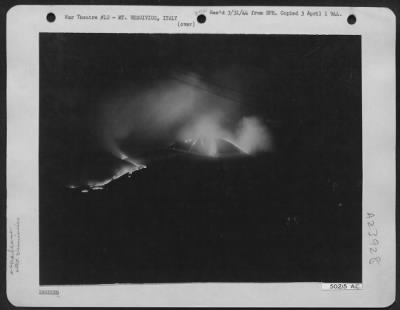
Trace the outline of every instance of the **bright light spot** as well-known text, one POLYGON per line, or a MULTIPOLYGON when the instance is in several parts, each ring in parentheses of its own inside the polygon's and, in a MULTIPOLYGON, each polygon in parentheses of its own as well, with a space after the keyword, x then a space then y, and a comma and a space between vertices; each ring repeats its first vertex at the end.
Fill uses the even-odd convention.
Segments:
MULTIPOLYGON (((133 164, 129 166, 125 166, 117 170, 111 178, 105 180, 99 181, 90 181, 85 185, 89 187, 89 189, 85 188, 80 190, 82 193, 86 193, 90 190, 102 190, 104 186, 108 184, 114 180, 119 178, 124 175, 128 174, 128 178, 129 177, 135 172, 142 169, 146 168, 146 166, 141 164, 131 162, 133 164)), ((67 187, 71 189, 77 189, 81 188, 80 186, 76 185, 68 185, 67 187)))
POLYGON ((252 154, 261 151, 268 151, 272 149, 272 139, 266 126, 256 117, 243 117, 237 124, 236 130, 230 130, 224 127, 218 115, 203 115, 184 127, 181 131, 180 136, 185 143, 192 143, 189 150, 195 152, 200 153, 206 156, 210 156, 214 157, 219 155, 218 144, 217 142, 223 140, 227 141, 232 144, 242 152, 248 154, 252 154))

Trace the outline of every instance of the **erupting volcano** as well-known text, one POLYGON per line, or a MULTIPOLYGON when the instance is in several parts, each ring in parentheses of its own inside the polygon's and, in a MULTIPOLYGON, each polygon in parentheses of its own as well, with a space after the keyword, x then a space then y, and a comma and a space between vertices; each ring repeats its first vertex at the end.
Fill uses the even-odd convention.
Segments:
POLYGON ((187 139, 181 142, 174 143, 170 148, 176 151, 184 152, 201 156, 220 158, 223 157, 233 157, 237 156, 248 155, 248 153, 242 149, 237 145, 231 141, 224 138, 216 137, 218 138, 211 137, 207 137, 203 136, 196 139, 187 139))

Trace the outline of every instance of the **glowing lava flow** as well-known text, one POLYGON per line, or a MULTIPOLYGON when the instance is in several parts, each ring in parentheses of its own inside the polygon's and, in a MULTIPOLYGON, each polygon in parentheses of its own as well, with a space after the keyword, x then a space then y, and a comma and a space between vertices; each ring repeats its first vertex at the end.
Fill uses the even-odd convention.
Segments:
POLYGON ((91 190, 101 190, 105 187, 104 186, 121 177, 122 176, 126 175, 130 178, 133 173, 142 169, 146 168, 146 165, 135 163, 131 161, 128 161, 132 164, 130 166, 126 166, 122 167, 116 171, 112 177, 108 179, 100 181, 90 181, 84 186, 72 185, 66 186, 71 189, 76 189, 82 192, 82 193, 86 193, 90 191, 91 190))

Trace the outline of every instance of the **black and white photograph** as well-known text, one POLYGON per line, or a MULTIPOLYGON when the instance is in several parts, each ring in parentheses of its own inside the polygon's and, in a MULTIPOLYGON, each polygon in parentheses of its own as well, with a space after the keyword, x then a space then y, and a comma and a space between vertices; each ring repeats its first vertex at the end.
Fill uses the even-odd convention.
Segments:
POLYGON ((7 12, 7 297, 12 305, 28 307, 171 307, 387 307, 395 301, 396 275, 395 235, 396 177, 395 14, 388 8, 336 7, 194 6, 18 5, 7 12))
POLYGON ((360 36, 281 35, 75 34, 65 33, 40 33, 40 112, 39 149, 40 283, 45 285, 115 283, 216 282, 361 282, 362 209, 361 44, 360 36))

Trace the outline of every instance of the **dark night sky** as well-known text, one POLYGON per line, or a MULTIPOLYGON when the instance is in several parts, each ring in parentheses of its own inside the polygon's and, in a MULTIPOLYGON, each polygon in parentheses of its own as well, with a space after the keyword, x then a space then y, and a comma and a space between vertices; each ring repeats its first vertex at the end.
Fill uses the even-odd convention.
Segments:
POLYGON ((41 249, 41 283, 158 282, 201 281, 309 281, 356 282, 361 280, 361 41, 359 36, 238 35, 100 34, 60 34, 40 34, 40 141, 41 249), (253 115, 266 125, 273 136, 275 147, 273 152, 242 161, 210 164, 190 161, 162 161, 139 172, 130 179, 123 179, 100 192, 86 194, 72 193, 63 186, 77 180, 88 180, 110 176, 122 162, 103 147, 97 136, 98 112, 100 106, 117 104, 110 99, 124 87, 131 92, 154 91, 159 83, 183 74, 194 74, 213 92, 238 104, 237 117, 253 115), (127 241, 145 254, 142 258, 136 257, 126 245, 127 241), (80 252, 79 260, 73 255, 74 251, 80 252), (269 248, 260 248, 260 244, 269 244, 269 248))
POLYGON ((96 109, 106 96, 111 96, 122 85, 133 85, 131 89, 150 89, 156 83, 177 73, 195 73, 218 93, 240 102, 240 113, 244 115, 256 115, 266 123, 273 132, 278 149, 286 152, 299 148, 305 150, 338 148, 345 149, 360 148, 360 107, 360 73, 359 38, 352 36, 301 36, 205 35, 129 35, 41 34, 41 142, 41 155, 59 161, 54 168, 63 169, 56 174, 71 179, 83 169, 89 169, 88 175, 99 169, 90 167, 98 160, 102 162, 105 171, 108 165, 115 165, 114 160, 104 153, 95 137, 96 109))

